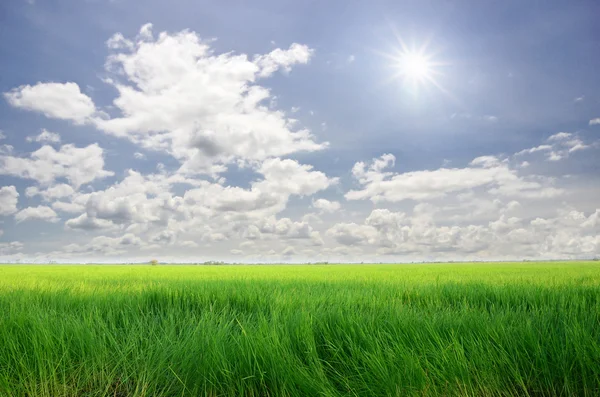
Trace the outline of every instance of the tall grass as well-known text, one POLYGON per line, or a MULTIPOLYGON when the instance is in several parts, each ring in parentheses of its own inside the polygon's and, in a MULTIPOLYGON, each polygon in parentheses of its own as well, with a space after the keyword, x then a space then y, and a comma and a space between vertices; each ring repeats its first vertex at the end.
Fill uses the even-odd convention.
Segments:
POLYGON ((327 266, 0 266, 0 396, 297 396, 509 396, 600 395, 600 263, 572 262, 568 263, 327 266))

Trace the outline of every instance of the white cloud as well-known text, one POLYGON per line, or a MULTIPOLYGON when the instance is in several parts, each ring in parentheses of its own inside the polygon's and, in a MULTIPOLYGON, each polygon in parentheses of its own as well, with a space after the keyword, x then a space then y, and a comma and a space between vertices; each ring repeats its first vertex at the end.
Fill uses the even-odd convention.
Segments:
POLYGON ((331 213, 339 210, 341 207, 340 203, 336 201, 331 201, 324 199, 318 199, 312 202, 312 206, 317 209, 319 209, 323 212, 327 212, 331 213))
POLYGON ((563 140, 568 139, 574 135, 571 133, 564 132, 560 132, 553 135, 548 138, 548 141, 559 141, 563 140))
POLYGON ((260 68, 259 75, 261 77, 268 77, 276 71, 280 69, 286 72, 291 71, 291 66, 298 63, 307 64, 315 51, 311 49, 308 46, 296 43, 293 43, 286 51, 278 48, 265 55, 256 55, 253 62, 260 68))
POLYGON ((552 150, 552 145, 551 145, 543 144, 545 145, 541 145, 529 149, 525 149, 515 153, 515 156, 518 156, 526 154, 530 154, 542 151, 547 151, 552 150))
POLYGON ((531 154, 542 151, 544 151, 547 161, 559 161, 570 157, 571 154, 575 152, 591 148, 593 146, 585 143, 580 137, 578 133, 559 132, 546 139, 549 144, 545 144, 528 149, 522 150, 516 153, 515 156, 519 156, 531 154))
POLYGON ((48 83, 38 83, 34 86, 28 85, 23 85, 8 92, 4 93, 5 98, 12 106, 28 110, 41 112, 48 117, 69 120, 79 124, 86 122, 95 112, 95 107, 93 101, 86 95, 81 92, 79 86, 75 83, 70 82, 66 83, 58 83, 50 82, 48 83))
POLYGON ((589 122, 590 127, 592 125, 600 125, 600 118, 594 118, 589 121, 589 122))
POLYGON ((70 244, 64 247, 64 251, 68 253, 89 253, 112 254, 117 254, 126 252, 129 248, 136 248, 142 245, 141 239, 130 233, 117 237, 100 236, 93 238, 88 244, 70 244))
POLYGON ((276 49, 265 55, 258 55, 251 61, 246 54, 215 54, 208 43, 189 30, 172 34, 161 32, 155 40, 144 34, 144 40, 125 45, 121 36, 112 36, 109 46, 117 51, 110 56, 107 63, 109 69, 119 73, 113 83, 119 94, 113 103, 123 116, 110 119, 94 119, 97 127, 108 133, 127 138, 148 149, 166 151, 182 162, 182 172, 193 173, 200 172, 212 174, 226 170, 218 164, 227 164, 238 159, 261 160, 275 156, 281 156, 301 151, 312 151, 324 149, 328 143, 316 143, 309 129, 297 129, 284 112, 271 109, 266 105, 272 96, 268 89, 256 84, 257 78, 266 78, 278 69, 287 71, 295 64, 307 63, 313 52, 304 45, 292 44, 288 50, 276 49))
POLYGON ((51 222, 58 222, 59 219, 56 213, 50 207, 44 206, 39 206, 37 207, 29 207, 24 209, 20 211, 15 214, 15 219, 17 223, 29 220, 41 220, 51 222))
POLYGON ((269 159, 256 166, 256 172, 264 177, 253 182, 248 189, 206 181, 184 179, 181 175, 164 173, 152 175, 144 175, 130 170, 124 180, 104 190, 86 194, 76 193, 71 199, 73 203, 55 202, 53 208, 79 214, 66 222, 66 226, 71 229, 96 230, 109 230, 118 229, 133 233, 149 244, 174 244, 181 235, 193 236, 199 241, 210 243, 236 238, 251 239, 275 238, 285 240, 292 239, 301 240, 308 245, 323 245, 320 234, 305 222, 295 222, 288 218, 276 219, 275 215, 285 209, 290 196, 309 196, 338 182, 336 178, 331 178, 307 165, 303 165, 293 160, 269 159), (175 183, 191 185, 181 196, 174 195, 171 190, 175 183), (163 230, 158 234, 152 234, 157 230, 163 230))
POLYGON ((61 139, 60 138, 60 134, 51 132, 45 129, 42 129, 41 133, 39 135, 35 136, 30 136, 25 139, 29 142, 39 142, 60 143, 61 139))
POLYGON ((4 134, 2 130, 0 130, 0 140, 6 139, 6 135, 4 134))
POLYGON ((70 219, 65 222, 66 226, 71 229, 92 230, 107 229, 115 228, 115 224, 110 221, 102 219, 91 218, 86 214, 82 214, 76 218, 70 219))
POLYGON ((137 159, 144 159, 146 156, 142 153, 139 152, 135 152, 134 154, 134 158, 137 159))
POLYGON ((353 175, 361 186, 363 190, 352 190, 346 193, 345 197, 349 200, 361 200, 368 199, 374 202, 397 202, 408 199, 417 200, 429 200, 446 196, 451 193, 455 193, 481 187, 486 188, 494 194, 529 197, 546 197, 559 195, 563 191, 549 186, 544 186, 540 182, 519 176, 516 170, 510 169, 507 163, 492 156, 479 157, 472 161, 469 168, 442 168, 431 171, 415 171, 399 174, 391 172, 384 172, 385 169, 394 165, 395 157, 389 153, 373 160, 370 166, 362 162, 356 163, 352 171, 353 175))
POLYGON ((582 212, 561 209, 555 218, 539 218, 529 221, 513 216, 502 214, 488 223, 445 226, 437 224, 431 215, 444 209, 430 206, 416 205, 411 216, 386 210, 374 210, 365 220, 364 224, 348 223, 339 223, 334 225, 327 231, 327 235, 335 239, 338 243, 353 247, 359 245, 367 249, 375 249, 378 254, 387 255, 413 256, 420 258, 455 260, 469 258, 478 259, 495 258, 518 259, 531 257, 538 258, 568 258, 594 255, 600 253, 600 209, 587 216, 582 212))
POLYGON ((138 34, 138 38, 143 41, 149 41, 153 40, 153 36, 152 29, 153 26, 152 23, 146 23, 141 27, 139 32, 138 34))
POLYGON ((4 186, 0 188, 0 215, 11 215, 17 211, 17 206, 19 194, 17 191, 15 186, 4 186))
POLYGON ((44 146, 32 153, 27 157, 17 157, 9 155, 0 155, 0 174, 35 180, 44 185, 49 185, 64 177, 76 190, 80 186, 97 179, 113 176, 113 172, 104 170, 103 150, 96 143, 80 149, 70 144, 61 146, 58 151, 50 146, 44 146))
POLYGON ((49 187, 45 190, 41 190, 35 186, 29 187, 26 189, 25 194, 28 197, 33 197, 39 195, 43 197, 45 201, 52 201, 56 199, 60 199, 68 197, 75 193, 75 191, 70 185, 64 184, 60 184, 49 187))
POLYGON ((347 58, 347 62, 349 63, 353 63, 356 59, 357 58, 353 55, 351 55, 347 58))
POLYGON ((338 243, 351 246, 365 244, 373 242, 377 235, 376 229, 371 226, 365 225, 359 225, 355 223, 339 223, 327 230, 327 235, 333 237, 338 243))

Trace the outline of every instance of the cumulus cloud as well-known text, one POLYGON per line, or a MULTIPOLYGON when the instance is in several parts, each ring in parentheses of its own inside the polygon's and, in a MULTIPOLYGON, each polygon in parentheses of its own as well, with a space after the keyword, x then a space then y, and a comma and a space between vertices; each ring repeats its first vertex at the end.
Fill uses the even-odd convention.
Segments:
POLYGON ((138 247, 143 244, 141 240, 132 233, 127 233, 118 237, 99 236, 94 238, 87 244, 78 244, 74 243, 68 245, 63 248, 63 251, 69 253, 89 253, 112 254, 126 253, 127 249, 138 247))
POLYGON ((41 143, 45 142, 54 143, 60 143, 61 139, 60 138, 60 134, 51 132, 45 129, 42 129, 41 133, 39 135, 35 136, 30 136, 25 139, 29 142, 37 142, 41 143))
POLYGON ((19 194, 17 191, 15 186, 4 186, 0 188, 0 215, 10 215, 17 212, 17 206, 19 194))
POLYGON ((45 206, 38 206, 36 207, 29 207, 24 209, 20 211, 15 214, 15 219, 17 223, 29 220, 39 220, 51 222, 58 222, 59 219, 56 213, 52 208, 45 206))
POLYGON ((96 144, 81 148, 70 144, 61 146, 59 151, 50 146, 46 145, 32 153, 27 157, 18 157, 0 153, 0 174, 35 180, 44 185, 49 185, 58 180, 64 178, 76 189, 82 185, 98 179, 114 175, 114 173, 104 169, 103 149, 96 144))
POLYGON ((403 173, 385 172, 386 169, 394 165, 395 157, 390 154, 385 154, 379 158, 373 159, 370 165, 360 162, 356 163, 352 170, 352 174, 362 188, 361 190, 351 190, 344 196, 349 200, 361 200, 368 199, 374 202, 397 202, 408 199, 417 200, 428 200, 443 197, 448 194, 483 187, 496 194, 512 196, 547 197, 560 195, 562 191, 551 186, 544 186, 540 181, 525 177, 519 176, 516 170, 510 169, 506 162, 492 156, 479 157, 473 160, 467 168, 442 168, 434 170, 416 171, 403 173))
POLYGON ((600 118, 594 118, 589 121, 589 124, 590 126, 595 125, 599 125, 600 123, 600 118))
POLYGON ((75 218, 70 219, 65 222, 65 227, 72 229, 91 230, 110 229, 115 227, 115 224, 109 220, 107 220, 90 217, 86 214, 82 214, 75 218))
POLYGON ((530 257, 565 258, 596 255, 600 250, 600 209, 589 215, 573 210, 560 209, 555 217, 529 220, 503 214, 488 223, 459 225, 438 225, 431 216, 432 212, 444 210, 430 206, 416 205, 411 215, 384 210, 374 210, 365 220, 364 224, 348 223, 340 223, 333 225, 326 233, 341 244, 349 246, 359 245, 376 249, 377 254, 386 255, 426 257, 439 259, 494 258, 522 259, 530 257))
POLYGON ((340 203, 337 201, 331 201, 324 199, 318 199, 314 201, 313 200, 312 205, 313 207, 322 211, 322 212, 326 212, 330 213, 338 211, 341 207, 340 203))
POLYGON ((8 92, 4 93, 4 97, 12 106, 28 110, 40 112, 50 118, 70 120, 78 124, 82 124, 88 120, 95 112, 95 106, 91 98, 81 92, 79 86, 74 82, 62 83, 51 82, 45 83, 40 82, 35 85, 22 85, 8 92))
POLYGON ((35 186, 29 187, 25 190, 25 195, 28 197, 33 197, 38 195, 42 196, 45 201, 52 201, 56 199, 60 199, 68 197, 72 195, 75 191, 70 185, 64 184, 59 184, 47 188, 42 190, 35 186))
POLYGON ((260 68, 258 75, 261 77, 267 77, 280 69, 286 72, 290 72, 293 65, 299 63, 304 64, 308 63, 314 52, 314 50, 305 45, 294 43, 286 50, 278 48, 265 55, 256 55, 253 62, 260 68))
POLYGON ((295 43, 287 49, 276 49, 265 55, 256 55, 252 60, 245 54, 215 54, 208 41, 204 41, 195 32, 185 31, 170 34, 162 31, 155 39, 148 24, 144 26, 137 40, 127 40, 120 33, 109 39, 108 46, 115 52, 108 57, 107 68, 117 74, 118 80, 112 81, 119 94, 113 105, 123 113, 121 117, 95 120, 97 127, 108 133, 126 138, 148 149, 166 151, 182 162, 181 172, 194 173, 208 173, 223 172, 225 168, 214 165, 230 163, 236 159, 260 160, 302 151, 316 151, 326 147, 328 143, 317 143, 308 129, 298 127, 283 112, 271 109, 266 103, 272 96, 270 90, 257 84, 257 79, 268 77, 277 70, 289 71, 294 65, 307 63, 314 52, 307 46, 295 43))

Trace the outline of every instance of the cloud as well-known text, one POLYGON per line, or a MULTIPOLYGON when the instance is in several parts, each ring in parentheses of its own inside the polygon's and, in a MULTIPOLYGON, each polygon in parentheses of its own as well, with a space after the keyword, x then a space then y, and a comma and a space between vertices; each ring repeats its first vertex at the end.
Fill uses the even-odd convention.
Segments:
MULTIPOLYGON (((375 248, 379 255, 394 255, 452 259, 479 258, 504 258, 519 259, 531 257, 558 258, 578 257, 595 254, 600 251, 600 208, 589 215, 573 210, 558 209, 556 217, 546 218, 536 218, 530 221, 503 213, 494 220, 484 223, 446 226, 437 224, 433 219, 432 214, 443 212, 443 208, 420 204, 414 207, 412 215, 386 210, 374 210, 365 220, 364 224, 350 223, 340 223, 333 225, 326 233, 342 245, 370 247, 375 248)), ((505 206, 505 212, 510 207, 514 210, 515 206, 505 206)))
POLYGON ((100 236, 93 238, 88 244, 69 244, 63 248, 64 252, 71 253, 98 253, 106 255, 109 254, 117 254, 126 252, 129 249, 138 247, 142 245, 142 240, 130 233, 117 237, 100 236))
POLYGON ((515 152, 515 156, 525 155, 526 154, 530 154, 542 151, 547 151, 552 150, 552 145, 551 145, 543 144, 545 145, 540 145, 536 147, 531 148, 522 150, 516 153, 515 152))
POLYGON ((6 135, 4 134, 2 130, 0 130, 0 140, 6 139, 6 135))
POLYGON ((350 246, 366 244, 373 241, 377 236, 377 232, 375 228, 367 225, 361 225, 354 223, 339 223, 327 230, 327 235, 335 239, 338 243, 350 246))
POLYGON ((56 143, 60 143, 61 139, 60 138, 60 134, 51 132, 45 129, 42 129, 41 133, 39 135, 35 136, 30 136, 25 139, 29 142, 37 142, 41 143, 43 142, 56 143))
POLYGON ((76 218, 70 219, 65 222, 65 226, 70 229, 91 230, 109 229, 114 228, 115 224, 110 221, 102 219, 91 218, 86 214, 82 214, 76 218))
POLYGON ((59 218, 52 208, 45 206, 40 206, 36 207, 29 207, 24 209, 20 211, 15 214, 15 219, 17 223, 29 220, 41 220, 51 222, 58 222, 59 218))
POLYGON ((548 138, 548 141, 559 141, 567 139, 573 136, 573 134, 564 132, 560 132, 553 135, 548 138))
POLYGON ((76 189, 82 185, 98 179, 114 175, 111 171, 104 170, 103 150, 96 143, 82 148, 70 144, 61 146, 58 151, 50 146, 46 145, 32 153, 27 157, 19 157, 8 155, 0 155, 0 174, 35 180, 44 185, 49 185, 58 180, 64 178, 76 189))
POLYGON ((24 246, 21 242, 17 241, 13 241, 11 242, 6 242, 0 243, 0 256, 12 255, 22 250, 24 246))
POLYGON ((19 194, 14 186, 4 186, 0 188, 0 215, 11 215, 17 211, 17 206, 19 194))
POLYGON ((51 82, 47 83, 38 83, 34 86, 28 85, 23 85, 3 94, 5 98, 12 106, 32 111, 40 112, 50 118, 70 120, 78 124, 82 124, 88 120, 95 112, 95 107, 93 101, 86 95, 81 92, 79 86, 75 83, 70 82, 66 83, 58 83, 51 82))
POLYGON ((218 164, 229 164, 237 159, 260 160, 302 151, 313 151, 325 149, 328 143, 316 143, 309 129, 299 127, 282 112, 269 108, 267 100, 272 99, 271 91, 255 83, 259 79, 268 77, 277 70, 289 71, 294 65, 307 63, 314 52, 304 45, 294 43, 287 49, 276 49, 266 55, 257 55, 251 61, 246 54, 223 53, 215 54, 208 41, 204 41, 195 32, 183 31, 172 34, 161 32, 156 39, 148 35, 136 42, 127 40, 118 35, 109 40, 109 47, 116 51, 108 57, 107 66, 117 77, 112 82, 119 94, 113 103, 123 116, 107 119, 95 118, 96 126, 107 133, 126 138, 147 149, 168 152, 182 163, 181 172, 212 174, 226 169, 218 164))
POLYGON ((130 170, 124 180, 108 188, 90 193, 77 193, 71 197, 72 203, 56 202, 52 207, 77 214, 65 223, 69 229, 96 230, 105 230, 119 229, 134 233, 149 244, 173 244, 180 235, 193 233, 194 238, 207 243, 235 238, 256 239, 276 237, 283 240, 292 239, 304 240, 308 245, 319 245, 323 243, 319 234, 307 222, 295 222, 288 218, 277 219, 275 215, 285 209, 290 196, 309 196, 338 182, 336 178, 331 178, 307 165, 303 165, 292 159, 267 159, 256 166, 255 171, 263 177, 251 182, 247 189, 235 186, 225 186, 218 182, 183 178, 180 174, 165 173, 145 175, 130 170), (180 197, 170 191, 175 184, 189 186, 180 197), (159 235, 151 233, 157 230, 163 230, 159 235))
POLYGON ((253 62, 260 68, 258 75, 261 77, 268 77, 276 71, 280 69, 286 72, 290 72, 293 65, 298 63, 303 64, 307 64, 314 52, 314 50, 305 45, 294 43, 286 50, 278 48, 265 55, 256 55, 253 62))
POLYGON ((362 162, 356 163, 352 170, 352 174, 362 188, 361 190, 352 190, 344 194, 347 200, 361 200, 368 199, 374 202, 397 202, 408 199, 417 200, 429 200, 446 196, 451 193, 456 193, 476 188, 487 188, 490 192, 501 195, 531 197, 548 197, 562 194, 561 190, 518 175, 517 171, 510 169, 507 163, 492 156, 486 156, 477 158, 472 161, 469 167, 461 168, 442 168, 435 170, 415 171, 403 173, 383 172, 395 164, 395 157, 390 154, 386 154, 373 160, 369 166, 362 162))
POLYGON ((137 152, 134 153, 134 158, 137 159, 145 159, 146 156, 143 153, 137 152))
POLYGON ((75 190, 69 185, 65 184, 59 184, 50 187, 44 190, 40 190, 39 188, 35 186, 29 187, 26 189, 25 194, 27 197, 33 197, 39 195, 43 197, 45 201, 52 201, 56 199, 60 199, 68 197, 74 194, 75 190))
POLYGON ((323 212, 328 212, 330 213, 335 212, 339 210, 341 206, 339 202, 335 201, 331 201, 324 199, 316 199, 318 200, 312 202, 312 206, 317 209, 319 209, 323 212))
POLYGON ((589 121, 589 124, 590 126, 595 125, 600 125, 600 118, 594 118, 589 121))
POLYGON ((353 55, 351 55, 347 58, 347 62, 349 63, 353 63, 356 59, 357 58, 353 55))
POLYGON ((550 136, 547 140, 548 144, 544 144, 533 148, 525 149, 515 153, 515 156, 529 155, 534 153, 544 151, 548 161, 559 161, 568 158, 571 153, 591 148, 591 144, 586 144, 579 136, 579 134, 575 133, 560 132, 550 136))

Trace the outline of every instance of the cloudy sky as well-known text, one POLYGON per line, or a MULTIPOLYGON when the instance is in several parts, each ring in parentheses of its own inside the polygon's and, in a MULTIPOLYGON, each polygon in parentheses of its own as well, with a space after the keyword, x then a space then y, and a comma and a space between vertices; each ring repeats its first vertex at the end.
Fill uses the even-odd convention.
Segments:
POLYGON ((591 258, 600 255, 600 4, 595 1, 298 1, 210 2, 186 0, 3 0, 0 11, 0 261, 175 261, 296 262, 313 261, 374 262, 491 259, 591 258))

